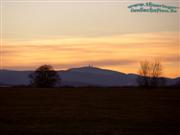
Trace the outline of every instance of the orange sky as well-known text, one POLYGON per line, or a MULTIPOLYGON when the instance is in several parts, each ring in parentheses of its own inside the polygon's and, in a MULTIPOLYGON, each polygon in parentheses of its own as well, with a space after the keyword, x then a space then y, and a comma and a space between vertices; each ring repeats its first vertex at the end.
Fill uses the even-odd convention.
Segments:
MULTIPOLYGON (((1 33, 2 37, 1 44, 1 52, 2 62, 1 67, 5 69, 24 70, 34 69, 43 64, 52 64, 57 69, 66 69, 74 67, 85 66, 90 64, 101 68, 105 68, 127 73, 137 73, 140 61, 149 59, 158 58, 161 60, 163 67, 163 76, 174 77, 180 76, 180 46, 179 13, 172 13, 174 14, 164 13, 155 14, 149 13, 130 13, 127 6, 136 2, 102 3, 36 3, 6 3, 5 1, 1 7, 3 12, 1 19, 2 28, 1 33)), ((170 3, 165 3, 163 4, 178 5, 177 1, 170 3)))
POLYGON ((95 66, 112 69, 127 73, 129 72, 136 73, 138 69, 139 62, 146 59, 150 59, 157 58, 161 59, 164 69, 164 75, 174 77, 179 75, 179 41, 178 33, 174 32, 161 32, 157 33, 152 33, 130 34, 116 36, 102 37, 93 37, 89 38, 81 37, 80 38, 76 37, 72 38, 68 37, 57 38, 53 39, 47 39, 28 41, 6 41, 4 48, 4 64, 6 68, 25 69, 33 69, 41 65, 46 63, 51 64, 57 69, 65 69, 73 67, 84 66, 91 64, 95 66))

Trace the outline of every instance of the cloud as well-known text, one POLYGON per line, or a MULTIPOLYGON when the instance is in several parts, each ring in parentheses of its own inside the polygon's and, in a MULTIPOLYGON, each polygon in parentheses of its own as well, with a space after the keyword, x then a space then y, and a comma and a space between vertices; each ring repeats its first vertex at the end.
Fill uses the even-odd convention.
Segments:
POLYGON ((90 63, 90 65, 94 65, 96 67, 97 65, 97 67, 112 66, 128 65, 136 63, 136 61, 132 60, 122 60, 118 59, 120 60, 116 59, 118 60, 110 59, 106 59, 102 60, 97 60, 91 61, 93 60, 87 61, 83 61, 77 62, 66 64, 60 64, 54 65, 59 68, 72 67, 77 66, 75 67, 80 66, 88 66, 90 63))
POLYGON ((37 40, 27 41, 11 41, 7 39, 6 44, 3 45, 3 55, 4 67, 11 67, 24 69, 28 69, 31 67, 36 67, 42 64, 51 64, 60 69, 63 68, 70 68, 76 66, 82 66, 90 64, 101 67, 113 68, 118 70, 122 70, 118 67, 124 67, 129 70, 126 72, 136 72, 137 67, 132 67, 139 61, 150 58, 161 58, 163 62, 167 63, 171 63, 168 68, 175 71, 177 67, 173 66, 178 64, 179 58, 179 54, 178 50, 179 48, 179 44, 178 40, 180 39, 177 32, 159 32, 157 33, 143 33, 135 34, 119 35, 104 37, 76 37, 72 38, 64 37, 52 39, 37 40))
POLYGON ((166 56, 165 56, 161 58, 163 60, 161 61, 168 62, 172 62, 170 63, 177 62, 177 65, 180 61, 180 56, 179 55, 177 56, 168 56, 170 57, 166 56))

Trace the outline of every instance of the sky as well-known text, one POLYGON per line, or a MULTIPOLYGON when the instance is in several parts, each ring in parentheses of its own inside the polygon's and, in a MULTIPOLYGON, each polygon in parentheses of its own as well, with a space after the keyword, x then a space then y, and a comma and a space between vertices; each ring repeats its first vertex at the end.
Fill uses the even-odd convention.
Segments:
MULTIPOLYGON (((175 13, 132 13, 127 7, 132 4, 150 2, 145 0, 125 0, 107 1, 100 0, 86 1, 69 0, 65 1, 59 0, 52 1, 44 0, 35 1, 31 0, 1 0, 0 10, 1 12, 1 61, 1 69, 24 70, 32 70, 43 64, 50 64, 57 70, 86 66, 90 64, 96 67, 110 69, 127 73, 137 73, 138 71, 140 61, 147 60, 151 60, 156 58, 160 59, 163 66, 163 76, 172 77, 180 76, 180 9, 175 13)), ((177 0, 157 0, 151 2, 180 7, 180 2, 177 0)))

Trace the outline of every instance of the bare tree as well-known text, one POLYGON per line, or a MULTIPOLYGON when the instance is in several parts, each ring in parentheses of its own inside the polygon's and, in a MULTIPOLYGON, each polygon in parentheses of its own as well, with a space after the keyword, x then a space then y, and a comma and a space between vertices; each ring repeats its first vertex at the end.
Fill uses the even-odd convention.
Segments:
POLYGON ((154 59, 156 60, 152 61, 151 66, 151 75, 150 73, 151 77, 150 75, 151 79, 150 82, 151 84, 150 85, 154 87, 158 86, 159 84, 160 86, 160 77, 162 74, 162 66, 159 59, 154 59))
POLYGON ((160 85, 160 79, 161 81, 160 77, 162 73, 162 65, 159 59, 155 59, 152 61, 147 61, 147 60, 140 62, 140 67, 138 72, 139 72, 138 82, 139 86, 148 87, 155 87, 160 85))
POLYGON ((138 71, 140 76, 138 78, 138 82, 140 86, 147 87, 149 86, 150 74, 150 62, 145 60, 145 61, 140 62, 140 66, 139 71, 138 71))

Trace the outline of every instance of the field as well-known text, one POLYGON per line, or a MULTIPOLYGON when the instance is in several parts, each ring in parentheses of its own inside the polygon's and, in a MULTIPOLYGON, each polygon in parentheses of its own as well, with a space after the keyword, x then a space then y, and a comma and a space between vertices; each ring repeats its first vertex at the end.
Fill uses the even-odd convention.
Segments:
POLYGON ((50 89, 14 88, 0 88, 0 135, 180 135, 180 90, 176 89, 149 89, 151 90, 134 88, 72 88, 50 89))

